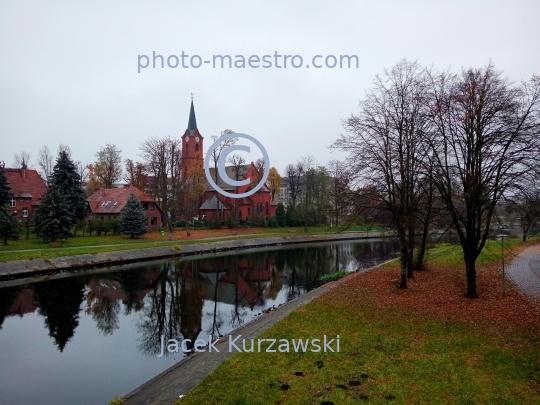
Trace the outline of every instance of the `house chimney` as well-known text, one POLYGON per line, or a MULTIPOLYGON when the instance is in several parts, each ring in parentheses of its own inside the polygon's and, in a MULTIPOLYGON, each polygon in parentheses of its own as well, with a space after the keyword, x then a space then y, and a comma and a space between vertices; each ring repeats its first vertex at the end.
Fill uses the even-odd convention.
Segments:
POLYGON ((100 191, 100 197, 102 198, 104 195, 104 188, 105 190, 104 186, 101 186, 100 191))
POLYGON ((26 171, 23 167, 22 172, 22 176, 24 180, 26 177, 26 171))

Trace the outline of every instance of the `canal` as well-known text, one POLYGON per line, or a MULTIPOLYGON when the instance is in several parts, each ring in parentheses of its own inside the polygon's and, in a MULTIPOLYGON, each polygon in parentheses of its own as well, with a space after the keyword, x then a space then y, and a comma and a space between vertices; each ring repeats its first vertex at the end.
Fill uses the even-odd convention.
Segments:
POLYGON ((322 275, 342 270, 351 272, 362 270, 394 257, 398 247, 396 241, 366 240, 355 242, 324 243, 260 249, 256 250, 164 261, 105 272, 80 275, 72 273, 52 276, 47 280, 18 282, 17 285, 0 283, 0 405, 39 404, 45 405, 74 404, 82 405, 107 404, 114 396, 126 394, 183 358, 183 353, 166 353, 160 357, 162 335, 167 339, 205 339, 226 334, 265 312, 319 286, 322 275))

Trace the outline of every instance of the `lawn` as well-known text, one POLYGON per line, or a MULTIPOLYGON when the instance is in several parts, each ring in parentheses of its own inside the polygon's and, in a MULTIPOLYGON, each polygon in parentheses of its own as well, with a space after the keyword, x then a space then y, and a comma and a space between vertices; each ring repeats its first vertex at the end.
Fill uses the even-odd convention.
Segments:
MULTIPOLYGON (((428 270, 417 273, 409 283, 409 289, 394 291, 392 281, 399 275, 399 268, 395 265, 349 276, 333 289, 306 306, 294 312, 263 334, 260 338, 306 339, 340 335, 340 353, 236 353, 182 399, 176 405, 201 404, 350 404, 362 402, 377 404, 540 404, 540 313, 538 305, 530 302, 511 287, 504 297, 500 290, 500 243, 490 242, 480 260, 478 271, 479 300, 464 299, 465 277, 458 248, 443 244, 429 252, 428 270)), ((509 258, 527 246, 516 240, 504 244, 514 248, 504 251, 509 258)))
MULTIPOLYGON (((191 230, 190 236, 183 230, 176 229, 173 233, 173 241, 169 241, 168 231, 162 241, 159 232, 152 232, 139 238, 133 238, 123 235, 91 236, 78 236, 62 241, 62 248, 51 248, 40 239, 36 239, 34 234, 28 239, 22 238, 17 241, 8 241, 8 246, 0 245, 0 262, 5 262, 17 260, 58 257, 85 254, 147 248, 168 244, 180 245, 194 243, 203 239, 219 238, 219 240, 252 238, 289 235, 301 235, 305 233, 302 227, 285 227, 281 228, 245 228, 210 230, 206 229, 199 229, 191 230)), ((309 227, 308 234, 336 233, 342 230, 341 228, 309 227)), ((381 228, 354 225, 345 231, 356 231, 377 230, 381 228)))

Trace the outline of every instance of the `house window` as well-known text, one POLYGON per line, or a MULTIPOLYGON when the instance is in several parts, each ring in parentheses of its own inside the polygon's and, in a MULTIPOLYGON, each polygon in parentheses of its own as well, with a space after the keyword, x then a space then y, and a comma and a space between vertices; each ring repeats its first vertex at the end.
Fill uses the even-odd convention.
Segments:
POLYGON ((248 206, 247 213, 248 217, 250 214, 250 209, 248 206))
POLYGON ((22 209, 22 215, 24 218, 28 217, 28 212, 29 214, 28 207, 27 209, 26 207, 22 209))
POLYGON ((157 217, 151 217, 151 225, 157 225, 157 217))
POLYGON ((15 207, 16 205, 16 200, 15 198, 11 198, 10 201, 10 207, 15 207))
POLYGON ((150 210, 152 210, 153 212, 154 208, 154 204, 152 203, 150 203, 150 210))
POLYGON ((24 200, 23 196, 22 198, 21 196, 20 201, 23 202, 24 200))

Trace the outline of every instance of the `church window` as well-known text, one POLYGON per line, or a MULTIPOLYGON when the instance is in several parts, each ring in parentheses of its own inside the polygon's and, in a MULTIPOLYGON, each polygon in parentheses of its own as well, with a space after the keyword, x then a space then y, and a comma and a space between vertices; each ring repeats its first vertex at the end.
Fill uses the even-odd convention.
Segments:
POLYGON ((197 144, 195 144, 195 151, 197 152, 199 149, 199 145, 197 144))

